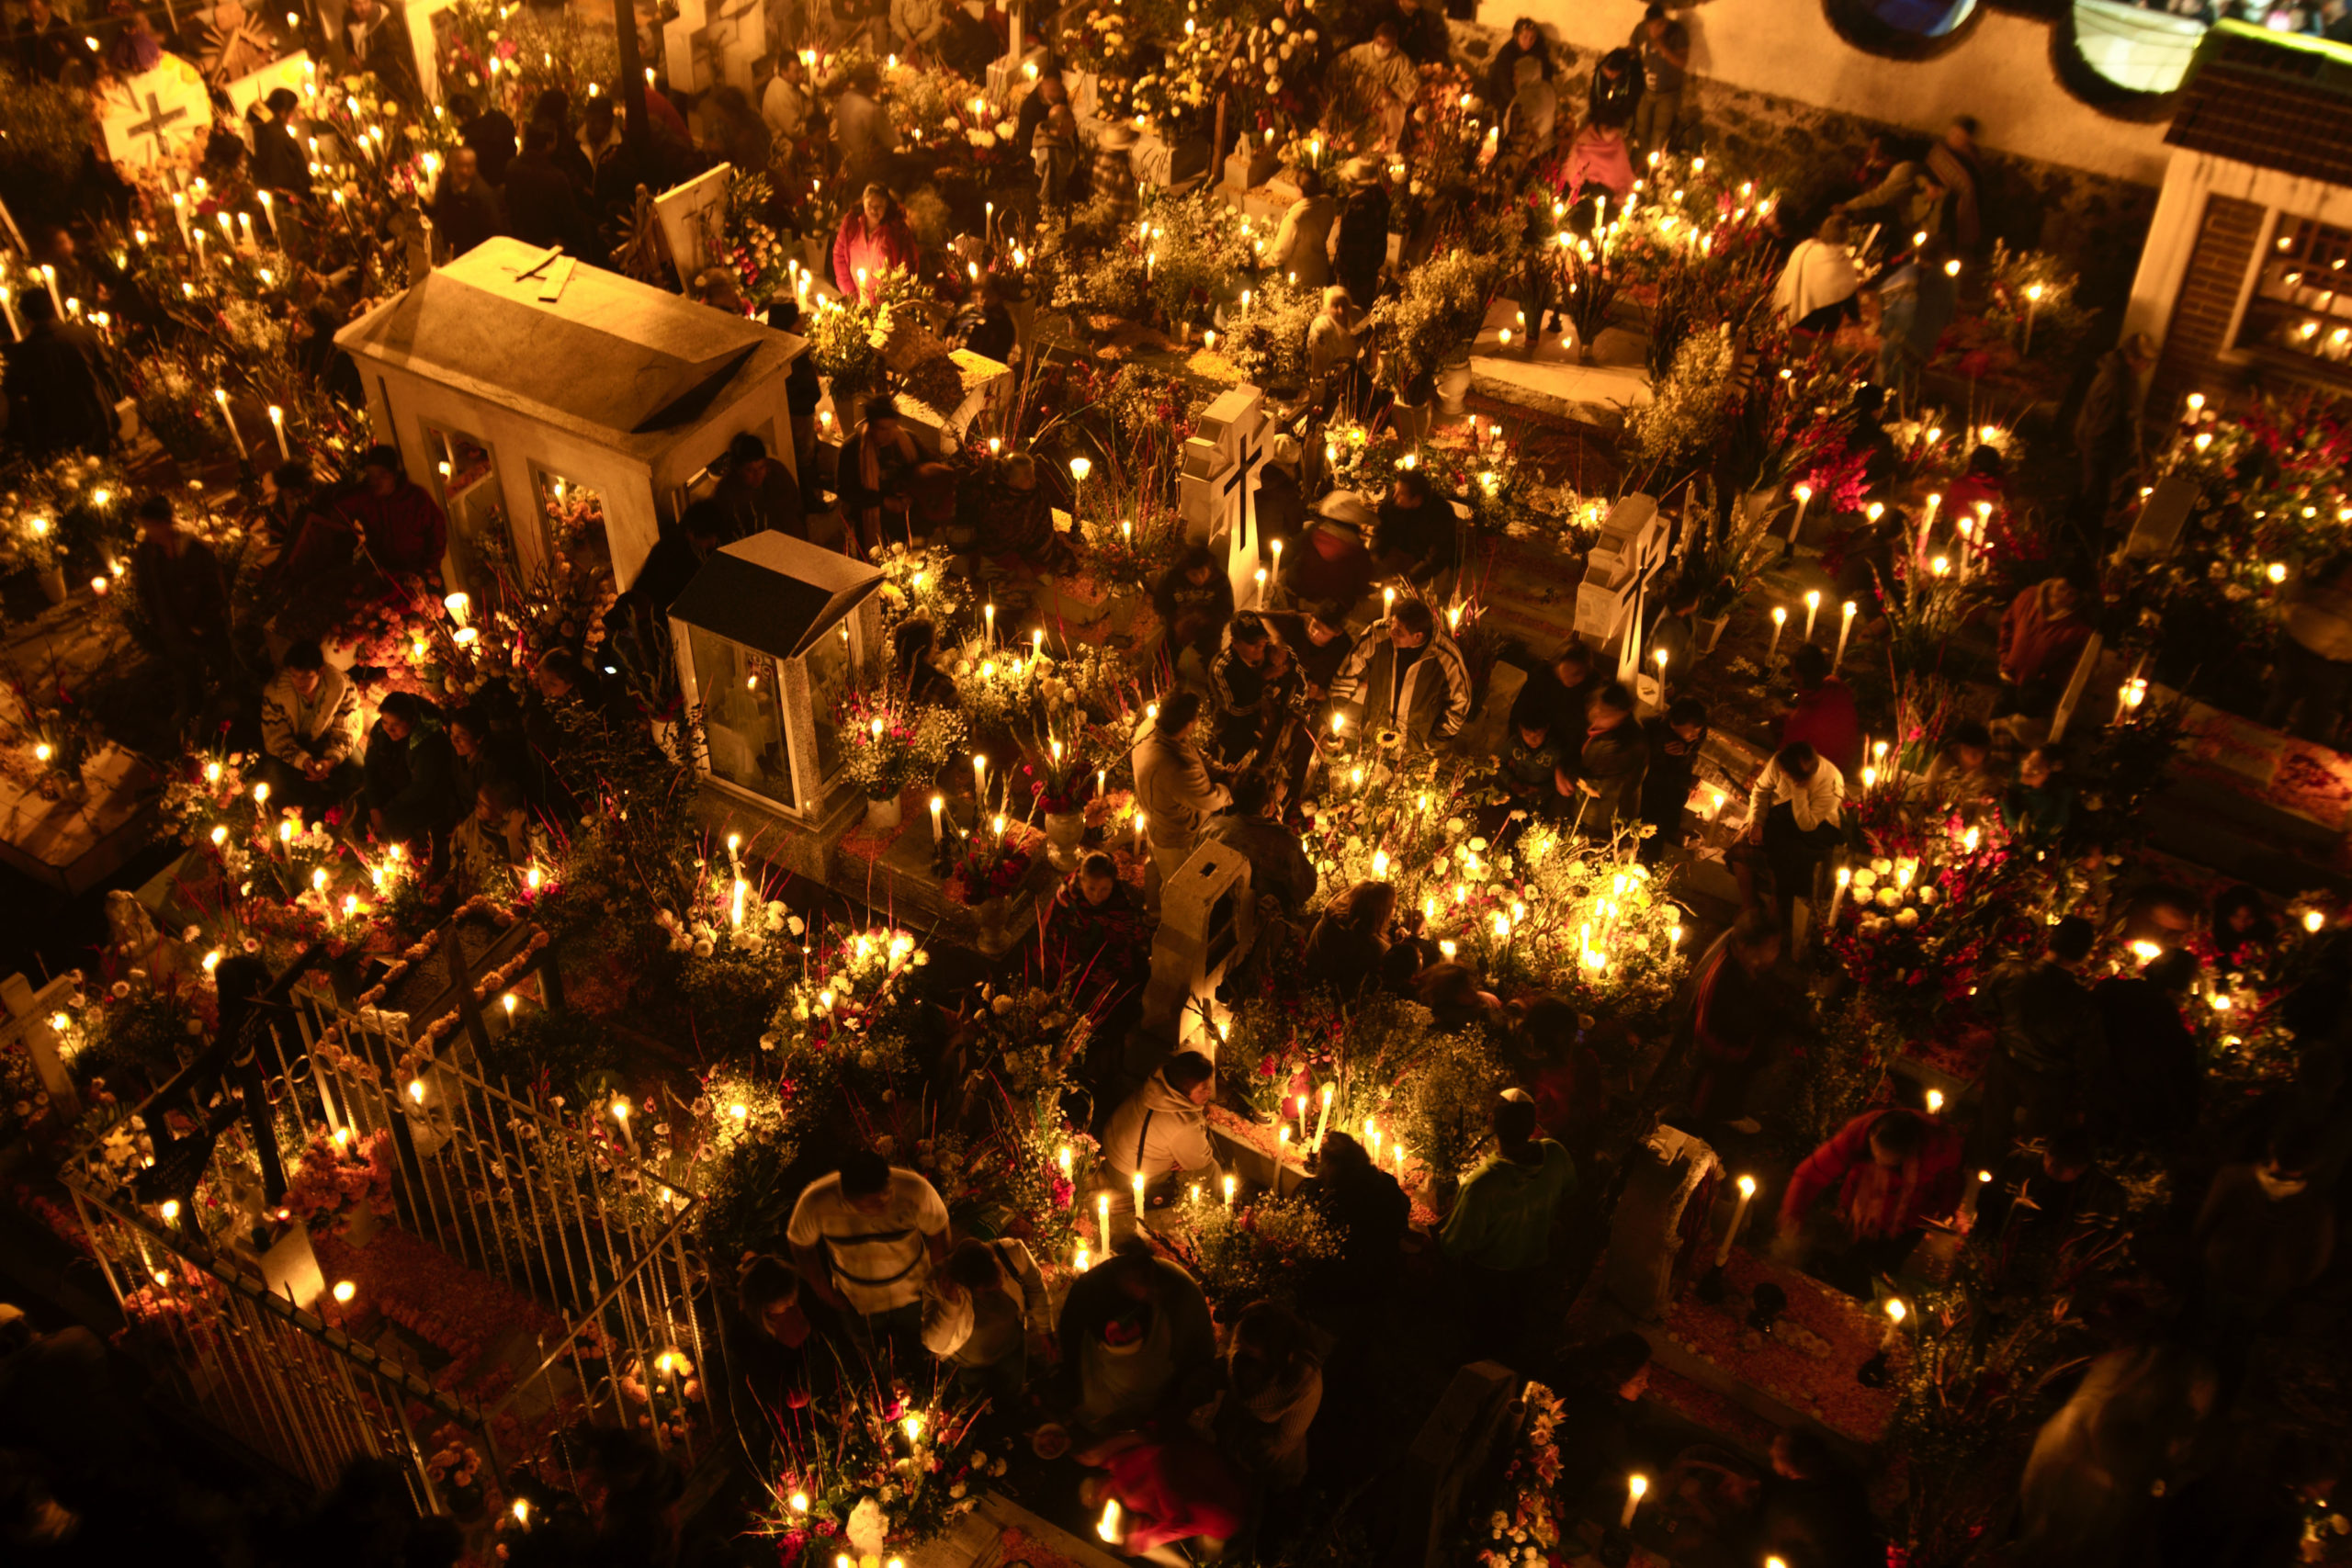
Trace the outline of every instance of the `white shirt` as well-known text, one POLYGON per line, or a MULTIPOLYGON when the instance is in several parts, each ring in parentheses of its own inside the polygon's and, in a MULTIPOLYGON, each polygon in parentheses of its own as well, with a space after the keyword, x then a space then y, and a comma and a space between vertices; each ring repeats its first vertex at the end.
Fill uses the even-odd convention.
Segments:
POLYGON ((950 1216, 934 1188, 920 1173, 892 1168, 885 1209, 873 1214, 854 1208, 842 1191, 838 1173, 820 1178, 803 1192, 787 1224, 787 1241, 796 1247, 822 1247, 834 1282, 854 1310, 871 1315, 918 1301, 929 1272, 928 1239, 947 1233, 950 1216))
POLYGON ((1760 824, 1771 807, 1789 803, 1798 829, 1808 831, 1825 822, 1834 823, 1841 820, 1843 781, 1841 773, 1826 757, 1818 757, 1812 780, 1802 784, 1782 770, 1776 760, 1768 763, 1750 792, 1747 820, 1751 827, 1760 824))

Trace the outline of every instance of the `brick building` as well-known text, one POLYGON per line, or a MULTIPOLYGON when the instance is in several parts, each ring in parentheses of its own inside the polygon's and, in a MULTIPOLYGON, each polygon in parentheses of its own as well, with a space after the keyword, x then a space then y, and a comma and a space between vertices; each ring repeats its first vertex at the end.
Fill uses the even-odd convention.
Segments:
POLYGON ((2173 152, 2134 282, 2125 330, 2148 332, 2162 344, 2147 405, 2149 415, 2161 419, 2192 390, 2217 396, 2258 386, 2312 385, 2352 395, 2352 48, 2225 23, 2208 35, 2165 138, 2173 152))

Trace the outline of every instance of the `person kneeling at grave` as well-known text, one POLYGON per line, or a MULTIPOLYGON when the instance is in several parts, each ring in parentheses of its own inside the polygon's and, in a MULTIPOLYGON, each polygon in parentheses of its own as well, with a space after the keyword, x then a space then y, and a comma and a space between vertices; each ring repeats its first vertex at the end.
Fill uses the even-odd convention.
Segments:
POLYGON ((922 1335, 926 1348, 955 1370, 957 1382, 967 1392, 985 1393, 998 1412, 1010 1415, 1026 1388, 1032 1357, 1043 1361, 1050 1353, 1050 1303, 1040 1269, 1025 1245, 1015 1237, 988 1241, 967 1237, 950 1251, 945 1265, 924 1290, 922 1335))
POLYGON ((259 772, 281 807, 301 807, 307 819, 346 800, 361 787, 362 771, 353 753, 362 737, 357 691, 343 671, 328 665, 316 640, 295 644, 287 650, 281 669, 264 690, 261 716, 264 749, 267 756, 259 772))
POLYGON ((1046 971, 1064 982, 1075 984, 1084 997, 1098 997, 1137 981, 1148 966, 1149 944, 1146 935, 1146 919, 1137 897, 1119 877, 1115 860, 1102 851, 1088 852, 1071 876, 1056 893, 1042 945, 1042 959, 1046 971))
POLYGON ((1067 1358, 1062 1392, 1077 1423, 1097 1433, 1122 1431, 1195 1408, 1209 1391, 1215 1375, 1216 1331, 1202 1288, 1182 1267, 1159 1256, 1146 1238, 1133 1234, 1121 1240, 1111 1256, 1070 1282, 1057 1326, 1057 1337, 1067 1358))
POLYGON ((1182 1051, 1170 1057, 1114 1112, 1104 1135, 1102 1151, 1123 1192, 1132 1191, 1136 1176, 1140 1172, 1148 1188, 1162 1188, 1164 1200, 1189 1183, 1200 1184, 1205 1197, 1216 1195, 1222 1172, 1211 1143, 1204 1111, 1216 1093, 1216 1066, 1211 1058, 1198 1052, 1182 1051))
POLYGON ((1513 806, 1537 818, 1558 817, 1566 798, 1559 781, 1572 773, 1573 754, 1554 737, 1551 715, 1539 705, 1514 710, 1510 737, 1497 759, 1500 781, 1513 806))
POLYGON ((1956 1212, 1961 1197, 1962 1141, 1958 1133, 1920 1112, 1895 1107, 1871 1111, 1852 1119, 1802 1162, 1792 1176, 1781 1203, 1780 1228, 1782 1244, 1801 1255, 1808 1273, 1867 1300, 1876 1276, 1894 1273, 1907 1258, 1931 1219, 1947 1219, 1956 1212), (1816 1213, 1815 1205, 1826 1196, 1830 1201, 1816 1213))

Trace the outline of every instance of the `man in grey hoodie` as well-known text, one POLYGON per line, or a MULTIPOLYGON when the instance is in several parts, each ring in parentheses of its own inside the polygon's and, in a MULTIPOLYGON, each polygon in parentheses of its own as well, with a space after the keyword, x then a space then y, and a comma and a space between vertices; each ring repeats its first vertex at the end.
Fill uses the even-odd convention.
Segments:
POLYGON ((1172 1177, 1178 1182, 1202 1181, 1204 1197, 1214 1197, 1222 1173, 1210 1141, 1203 1110, 1215 1095, 1215 1063, 1205 1055, 1186 1050, 1170 1057, 1113 1114, 1102 1143, 1104 1158, 1126 1191, 1139 1171, 1149 1184, 1172 1177))

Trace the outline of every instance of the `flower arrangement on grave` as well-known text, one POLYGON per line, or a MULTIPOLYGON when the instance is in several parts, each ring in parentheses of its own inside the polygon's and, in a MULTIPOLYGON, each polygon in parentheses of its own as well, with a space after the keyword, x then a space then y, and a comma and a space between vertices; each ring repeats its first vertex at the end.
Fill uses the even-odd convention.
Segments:
POLYGON ((1012 894, 1024 883, 1035 863, 1035 847, 1042 841, 1040 834, 1000 812, 979 825, 959 843, 945 886, 948 895, 965 905, 975 906, 1012 894))
POLYGON ((779 1437, 778 1471, 768 1485, 772 1500, 757 1516, 752 1529, 779 1542, 780 1562, 791 1568, 808 1557, 842 1551, 862 1568, 876 1568, 886 1552, 913 1548, 934 1539, 978 1503, 977 1494, 989 1478, 1003 1474, 1006 1460, 972 1448, 974 1427, 986 1404, 953 1398, 951 1383, 925 1396, 902 1389, 846 1384, 838 1394, 785 1413, 779 1437))
POLYGON ((1628 473, 1644 475, 1644 488, 1661 493, 1702 466, 1719 448, 1737 398, 1731 380, 1738 355, 1727 331, 1690 334, 1679 345, 1670 370, 1655 380, 1650 402, 1628 411, 1620 453, 1628 473))
POLYGON ((967 578, 949 570, 953 558, 946 551, 899 544, 884 544, 872 562, 884 575, 879 598, 886 632, 907 619, 929 619, 944 645, 967 618, 969 604, 967 578))
POLYGON ((447 90, 458 90, 506 110, 520 123, 545 91, 557 88, 567 94, 574 115, 593 97, 614 91, 620 73, 612 29, 587 25, 565 13, 542 14, 533 8, 497 5, 496 0, 459 0, 435 31, 442 39, 436 53, 439 76, 447 90))
POLYGON ((1104 74, 1121 69, 1126 61, 1133 25, 1131 18, 1115 6, 1090 6, 1081 17, 1073 10, 1061 13, 1062 25, 1056 46, 1062 58, 1074 69, 1104 74))
POLYGON ((820 298, 814 314, 804 319, 811 357, 819 372, 828 378, 837 408, 853 408, 881 383, 885 368, 883 356, 898 326, 897 314, 922 299, 922 290, 911 275, 891 268, 881 278, 859 280, 872 288, 875 297, 869 303, 860 288, 853 288, 840 297, 820 298))
POLYGON ((727 190, 715 249, 728 260, 740 281, 745 300, 756 310, 793 288, 793 265, 800 254, 767 220, 776 195, 767 174, 739 172, 727 190))
POLYGON ((1180 557, 1185 547, 1185 525, 1182 515, 1171 507, 1129 496, 1097 508, 1086 507, 1076 521, 1091 575, 1105 585, 1124 585, 1148 592, 1180 557))
POLYGON ((1228 309, 1220 348, 1250 383, 1271 390, 1294 391, 1304 388, 1308 377, 1307 333, 1321 307, 1319 293, 1269 276, 1260 289, 1253 291, 1235 309, 1228 309))
POLYGON ((1411 110, 1404 149, 1419 180, 1430 190, 1446 190, 1467 183, 1480 150, 1488 139, 1488 128, 1480 118, 1487 108, 1478 82, 1467 70, 1450 62, 1430 62, 1418 66, 1421 84, 1411 110))
POLYGON ((1477 337, 1492 299, 1518 264, 1521 247, 1516 211, 1504 214, 1504 221, 1484 221, 1465 242, 1408 270, 1398 293, 1383 298, 1368 313, 1365 331, 1381 352, 1384 374, 1392 387, 1410 396, 1452 355, 1477 337))
POLYGON ((1521 536, 1589 529, 1595 536, 1606 515, 1606 502, 1579 502, 1571 491, 1542 491, 1528 480, 1504 440, 1499 423, 1489 427, 1491 438, 1480 437, 1467 446, 1432 444, 1408 446, 1389 424, 1372 431, 1351 419, 1327 426, 1325 458, 1335 485, 1375 499, 1385 498, 1398 473, 1415 469, 1425 477, 1439 499, 1460 502, 1469 513, 1466 526, 1474 531, 1521 536), (1547 506, 1561 509, 1546 516, 1547 506))
POLYGON ((316 1131, 297 1157, 280 1208, 304 1223, 313 1235, 341 1235, 356 1212, 364 1209, 384 1220, 394 1216, 392 1135, 389 1128, 355 1135, 349 1128, 339 1128, 332 1135, 323 1129, 316 1131))
POLYGON ((1139 128, 1148 123, 1170 143, 1207 130, 1221 87, 1234 63, 1241 35, 1231 22, 1204 23, 1189 16, 1182 20, 1182 30, 1165 36, 1159 64, 1136 75, 1125 95, 1123 112, 1135 118, 1139 128))
POLYGON ((1984 319, 2014 344, 2018 358, 2039 357, 2063 366, 2074 360, 2090 323, 2090 315, 2078 302, 2079 274, 2053 256, 2039 252, 2009 249, 2005 241, 1996 240, 1989 261, 1990 278, 1984 319))
POLYGON ((48 570, 61 566, 68 551, 76 547, 101 549, 118 541, 127 525, 128 479, 109 459, 70 451, 46 459, 20 458, 0 473, 0 570, 48 570))
POLYGON ((426 1475, 460 1517, 481 1507, 496 1479, 489 1473, 469 1433, 455 1423, 445 1423, 427 1438, 426 1475))
POLYGON ((11 675, 4 680, 15 712, 0 721, 0 737, 5 737, 6 750, 0 751, 0 772, 47 801, 62 799, 83 788, 83 769, 92 754, 105 743, 105 736, 94 715, 63 680, 53 674, 37 682, 11 675))
POLYGON ((1024 750, 1009 790, 1015 802, 1025 795, 1036 811, 1049 817, 1077 814, 1107 789, 1108 771, 1125 759, 1125 749, 1099 726, 1086 724, 1080 712, 1075 721, 1049 727, 1044 749, 1024 750))
POLYGON ((887 675, 877 682, 851 689, 837 706, 834 718, 847 742, 844 773, 869 800, 893 799, 909 788, 929 786, 964 741, 962 713, 953 707, 911 702, 887 675))
POLYGON ((1562 1472, 1555 1432, 1562 1412, 1561 1400, 1544 1383, 1530 1381, 1522 1389, 1519 1402, 1523 1416, 1498 1484, 1498 1506, 1488 1514, 1487 1540, 1477 1552, 1480 1568, 1514 1568, 1548 1562, 1560 1542, 1561 1531, 1553 1499, 1562 1472))
POLYGON ((1965 1010, 1982 976, 2007 953, 2034 947, 2061 888, 2029 851, 1983 842, 1980 829, 1969 829, 1956 846, 1938 832, 1933 840, 1944 852, 1940 863, 1925 864, 1915 856, 1880 854, 1851 871, 1850 885, 1834 900, 1826 940, 1880 1016, 1905 1022, 1916 1039, 1949 1032, 1955 1010, 1965 1010))
POLYGON ((1199 1282, 1214 1311, 1227 1316, 1258 1301, 1294 1302, 1314 1267, 1339 1256, 1339 1239, 1310 1199, 1265 1196, 1238 1209, 1197 1185, 1159 1222, 1158 1235, 1199 1282))
POLYGON ((977 83, 935 62, 920 69, 909 62, 884 70, 881 98, 890 108, 893 122, 912 141, 926 147, 955 147, 984 161, 1013 142, 1018 124, 1011 115, 999 116, 977 83))
POLYGON ((1645 1018, 1663 1011, 1681 971, 1681 911, 1631 857, 1632 834, 1608 843, 1583 843, 1565 825, 1529 821, 1509 847, 1488 843, 1466 815, 1485 795, 1467 766, 1449 760, 1385 761, 1376 750, 1364 762, 1335 762, 1325 803, 1302 840, 1327 886, 1343 887, 1363 880, 1385 880, 1397 888, 1400 909, 1419 909, 1429 936, 1496 979, 1547 987, 1585 1010, 1645 1018))
POLYGON ((1008 1097, 1032 1106, 1055 1100, 1073 1063, 1083 1055, 1093 1035, 1094 1021, 1089 1011, 1062 991, 1030 985, 994 990, 984 985, 972 1024, 975 1049, 970 1055, 1008 1097))

